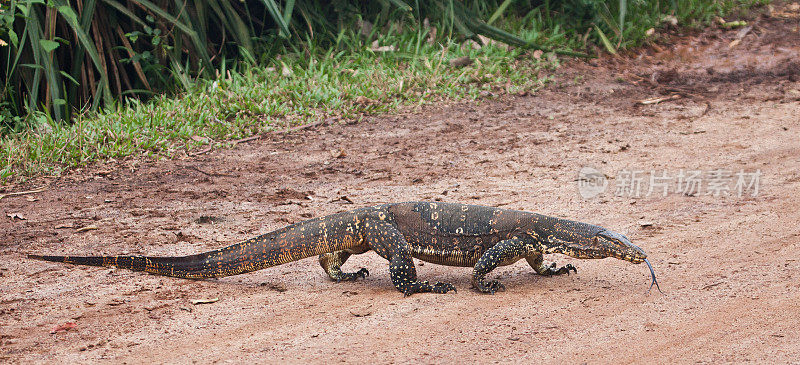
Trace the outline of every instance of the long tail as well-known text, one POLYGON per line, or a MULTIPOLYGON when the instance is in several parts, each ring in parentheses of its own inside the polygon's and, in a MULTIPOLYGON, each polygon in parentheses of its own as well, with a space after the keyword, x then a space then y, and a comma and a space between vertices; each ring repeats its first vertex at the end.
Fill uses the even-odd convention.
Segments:
POLYGON ((275 266, 309 257, 354 247, 362 242, 355 230, 344 230, 349 220, 357 221, 352 211, 305 221, 223 248, 194 255, 177 257, 125 256, 69 256, 27 255, 32 259, 90 266, 111 266, 165 276, 194 279, 198 279, 231 276, 275 266))

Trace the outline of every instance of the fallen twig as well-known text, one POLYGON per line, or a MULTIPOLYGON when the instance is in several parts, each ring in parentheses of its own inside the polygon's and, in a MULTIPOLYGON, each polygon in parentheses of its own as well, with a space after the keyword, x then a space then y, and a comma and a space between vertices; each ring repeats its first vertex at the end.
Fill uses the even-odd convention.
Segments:
POLYGON ((99 227, 93 224, 77 229, 76 232, 78 233, 93 230, 98 230, 99 228, 99 227))
POLYGON ((8 193, 4 194, 0 194, 0 199, 2 199, 9 196, 16 196, 37 193, 44 191, 48 188, 47 187, 43 187, 38 189, 26 191, 8 193))
POLYGON ((191 302, 193 305, 204 304, 209 304, 214 303, 220 300, 218 297, 214 297, 216 298, 211 298, 195 299, 191 300, 191 302))
POLYGON ((234 141, 233 144, 236 145, 240 143, 243 143, 252 141, 257 140, 262 138, 262 135, 257 135, 245 138, 244 138, 237 140, 234 141))
POLYGON ((645 105, 657 104, 666 101, 680 99, 678 98, 684 97, 680 94, 671 94, 673 95, 663 97, 659 97, 641 100, 637 101, 636 104, 645 105))
POLYGON ((236 145, 240 143, 244 143, 253 141, 261 139, 265 137, 270 134, 284 133, 288 133, 302 130, 314 127, 328 123, 331 119, 330 118, 321 120, 311 123, 305 124, 282 130, 275 130, 271 132, 244 138, 237 140, 233 141, 233 145, 236 145))
POLYGON ((285 133, 298 131, 310 128, 328 123, 331 119, 324 119, 315 122, 298 126, 291 128, 286 129, 285 133))
POLYGON ((210 152, 213 148, 213 143, 214 142, 210 143, 208 147, 202 150, 197 152, 191 153, 191 155, 195 156, 203 154, 210 152))
POLYGON ((716 283, 709 284, 701 288, 701 290, 706 290, 724 283, 724 281, 720 281, 718 282, 714 282, 716 283))

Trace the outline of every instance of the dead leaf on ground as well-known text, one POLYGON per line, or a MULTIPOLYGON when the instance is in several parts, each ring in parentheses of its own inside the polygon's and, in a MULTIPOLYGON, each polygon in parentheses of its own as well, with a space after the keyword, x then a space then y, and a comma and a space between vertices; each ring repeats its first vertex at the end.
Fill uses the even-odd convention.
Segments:
POLYGON ((743 39, 753 28, 753 26, 748 26, 746 27, 741 29, 737 32, 736 39, 743 39))
POLYGON ((365 107, 373 105, 378 104, 378 101, 368 98, 362 95, 363 96, 359 96, 355 99, 355 103, 365 107))
POLYGON ((664 23, 667 23, 673 26, 677 26, 678 22, 678 18, 672 15, 665 15, 661 17, 661 21, 664 23))
POLYGON ((282 76, 287 77, 289 77, 293 75, 293 71, 288 66, 284 65, 283 65, 281 73, 282 73, 282 76))
POLYGON ((396 50, 396 47, 393 45, 383 46, 379 46, 379 42, 380 41, 376 40, 372 43, 371 50, 374 52, 392 52, 396 50))
POLYGON ((347 154, 345 150, 343 149, 335 149, 330 151, 332 157, 335 158, 342 158, 347 156, 347 154))
POLYGON ((19 220, 27 220, 27 218, 21 214, 19 213, 7 213, 7 216, 12 219, 12 221, 16 219, 19 220))
POLYGON ((211 298, 195 299, 191 300, 192 305, 207 304, 214 303, 220 300, 219 299, 218 297, 214 297, 216 298, 211 298))
POLYGON ((508 47, 505 43, 486 37, 482 35, 478 35, 478 37, 481 43, 485 46, 493 45, 497 47, 505 46, 508 47))
POLYGON ((427 40, 428 43, 430 44, 434 44, 436 39, 437 34, 437 30, 438 31, 436 27, 431 27, 429 33, 427 40))
POLYGON ((729 48, 732 48, 736 46, 741 43, 742 39, 753 29, 753 26, 748 26, 744 28, 743 28, 738 31, 736 36, 734 40, 732 40, 729 44, 729 48))
POLYGON ((332 202, 336 202, 340 201, 349 204, 354 204, 354 202, 347 196, 340 196, 340 197, 331 201, 332 202))
POLYGON ((64 323, 56 326, 51 329, 50 334, 54 334, 60 332, 65 332, 76 328, 76 323, 72 322, 66 322, 64 323))

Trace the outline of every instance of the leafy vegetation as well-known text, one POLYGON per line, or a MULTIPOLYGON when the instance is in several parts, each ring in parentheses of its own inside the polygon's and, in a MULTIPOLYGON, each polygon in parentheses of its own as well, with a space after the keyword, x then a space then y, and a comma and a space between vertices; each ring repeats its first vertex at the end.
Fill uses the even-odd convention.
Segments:
MULTIPOLYGON (((12 0, 3 8, 1 33, 7 41, 0 58, 6 72, 1 101, 10 114, 18 116, 34 111, 45 111, 52 119, 67 120, 76 109, 97 110, 100 105, 108 106, 120 95, 149 95, 155 91, 188 90, 196 76, 211 77, 223 57, 242 59, 259 55, 263 60, 304 47, 305 42, 312 41, 321 47, 333 43, 347 25, 361 21, 363 33, 372 33, 363 19, 378 22, 389 21, 412 22, 427 17, 444 26, 442 30, 449 32, 456 30, 466 38, 481 34, 519 46, 527 45, 525 40, 483 22, 479 16, 459 1, 428 1, 411 6, 400 0, 381 2, 341 1, 301 1, 249 0, 243 1, 203 0, 12 0)), ((491 2, 474 2, 473 7, 480 9, 497 8, 491 2)))
POLYGON ((205 0, 13 0, 0 6, 0 60, 5 76, 0 94, 0 129, 5 136, 0 143, 0 180, 83 165, 95 160, 141 155, 173 157, 207 144, 218 144, 274 129, 329 117, 354 118, 361 114, 391 110, 400 105, 416 105, 439 99, 473 98, 499 91, 515 93, 534 91, 547 80, 538 76, 541 69, 557 65, 556 53, 578 55, 599 51, 595 44, 610 52, 642 43, 647 29, 660 27, 666 14, 673 14, 680 24, 702 24, 739 6, 754 4, 748 0, 684 0, 679 6, 671 1, 612 1, 590 0, 537 1, 436 1, 407 3, 399 0, 368 2, 343 1, 319 2, 259 0, 229 1, 205 0), (451 67, 448 61, 465 55, 475 62, 467 67, 451 67))

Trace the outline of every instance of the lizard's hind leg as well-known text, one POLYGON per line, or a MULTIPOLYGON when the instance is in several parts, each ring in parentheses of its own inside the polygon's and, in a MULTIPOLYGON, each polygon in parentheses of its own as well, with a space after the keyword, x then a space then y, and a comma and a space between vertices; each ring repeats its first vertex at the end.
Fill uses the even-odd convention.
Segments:
POLYGON ((366 268, 361 268, 356 272, 342 272, 341 267, 344 263, 352 254, 347 251, 343 250, 341 251, 337 251, 330 253, 321 254, 319 257, 320 264, 331 279, 338 282, 345 281, 354 281, 360 278, 365 278, 370 275, 366 268))
POLYGON ((543 260, 543 256, 540 252, 525 258, 529 264, 538 274, 548 276, 565 274, 569 274, 570 270, 577 273, 577 269, 573 265, 569 264, 559 268, 557 268, 555 261, 549 266, 544 265, 543 260))

